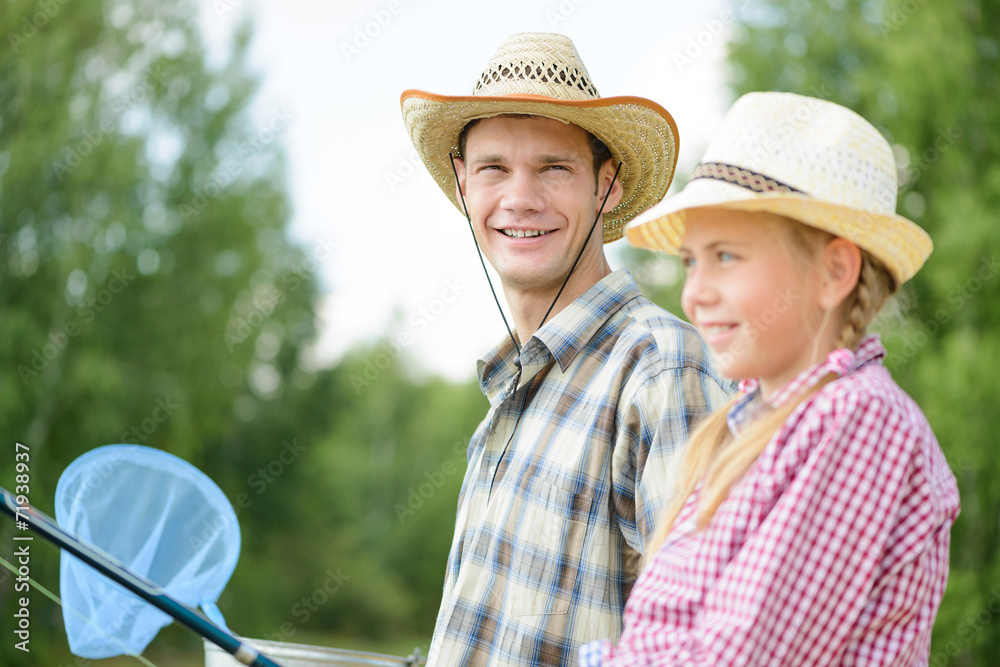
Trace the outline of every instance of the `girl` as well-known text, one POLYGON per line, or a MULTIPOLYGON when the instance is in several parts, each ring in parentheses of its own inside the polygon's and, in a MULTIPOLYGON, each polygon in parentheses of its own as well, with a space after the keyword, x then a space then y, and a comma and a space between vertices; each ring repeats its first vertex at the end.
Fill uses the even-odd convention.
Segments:
POLYGON ((947 581, 950 528, 959 511, 958 488, 924 415, 881 365, 885 352, 877 336, 864 334, 867 326, 891 294, 920 268, 933 246, 917 225, 895 214, 896 174, 891 148, 874 127, 849 110, 829 102, 790 94, 754 93, 738 99, 685 189, 665 204, 666 213, 653 221, 631 223, 627 233, 632 243, 679 254, 687 272, 681 306, 715 352, 720 372, 740 382, 740 393, 693 432, 683 458, 680 491, 646 551, 647 564, 627 601, 624 630, 616 647, 604 640, 581 648, 580 665, 927 665, 932 624, 947 581))

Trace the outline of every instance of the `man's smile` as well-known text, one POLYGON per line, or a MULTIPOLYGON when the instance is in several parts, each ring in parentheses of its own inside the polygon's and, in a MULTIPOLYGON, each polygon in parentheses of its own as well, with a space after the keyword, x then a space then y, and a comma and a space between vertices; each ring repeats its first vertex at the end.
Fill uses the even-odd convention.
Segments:
POLYGON ((520 229, 504 228, 504 229, 497 230, 509 237, 514 238, 536 237, 550 233, 553 230, 536 230, 520 229))

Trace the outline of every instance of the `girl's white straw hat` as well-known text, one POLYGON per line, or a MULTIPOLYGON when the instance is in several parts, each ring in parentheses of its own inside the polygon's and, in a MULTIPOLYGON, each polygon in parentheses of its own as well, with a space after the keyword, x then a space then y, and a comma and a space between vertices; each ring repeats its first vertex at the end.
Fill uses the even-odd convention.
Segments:
POLYGON ((662 106, 650 100, 638 97, 601 98, 571 40, 564 35, 543 33, 521 33, 509 37, 491 59, 470 96, 442 96, 418 90, 406 90, 401 97, 403 119, 418 154, 439 186, 460 211, 449 154, 459 157, 459 134, 471 120, 505 114, 523 114, 543 116, 574 124, 592 133, 608 147, 615 161, 623 163, 619 176, 624 190, 621 202, 614 208, 604 213, 604 239, 606 243, 621 238, 624 223, 661 200, 672 182, 677 156, 678 137, 674 120, 662 106))
POLYGON ((625 230, 628 238, 634 245, 676 253, 683 238, 685 217, 695 211, 707 208, 769 212, 791 218, 849 240, 884 263, 899 285, 914 276, 934 248, 927 233, 911 221, 895 213, 897 178, 892 149, 878 130, 855 112, 831 102, 789 93, 762 92, 745 94, 734 104, 684 189, 658 206, 649 219, 632 221, 625 230))

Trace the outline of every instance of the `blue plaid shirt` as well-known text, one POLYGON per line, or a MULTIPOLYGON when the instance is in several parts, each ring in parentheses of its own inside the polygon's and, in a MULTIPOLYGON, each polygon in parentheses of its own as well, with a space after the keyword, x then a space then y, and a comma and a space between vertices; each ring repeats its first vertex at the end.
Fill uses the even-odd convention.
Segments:
POLYGON ((602 279, 538 330, 523 346, 520 357, 508 339, 479 362, 479 380, 492 407, 471 440, 441 605, 427 665, 572 665, 578 645, 600 637, 617 638, 621 631, 623 607, 638 573, 643 546, 674 489, 674 461, 693 424, 723 403, 732 384, 715 374, 706 347, 694 328, 644 298, 628 271, 619 270, 602 279))

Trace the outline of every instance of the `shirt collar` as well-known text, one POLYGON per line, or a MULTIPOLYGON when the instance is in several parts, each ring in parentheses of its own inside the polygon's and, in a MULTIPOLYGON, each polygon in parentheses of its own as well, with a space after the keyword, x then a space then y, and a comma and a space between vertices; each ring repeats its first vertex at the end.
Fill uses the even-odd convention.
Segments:
POLYGON ((886 352, 877 334, 870 334, 859 343, 856 351, 840 348, 831 351, 824 362, 811 367, 802 372, 765 400, 760 395, 759 379, 755 378, 742 379, 739 384, 739 398, 728 413, 727 420, 731 432, 735 434, 765 408, 775 409, 780 407, 796 396, 813 386, 829 373, 833 373, 840 377, 849 374, 870 363, 879 362, 884 357, 886 352))
POLYGON ((480 388, 494 406, 512 393, 518 385, 529 382, 554 358, 562 371, 566 370, 606 321, 627 302, 642 295, 628 270, 620 269, 604 277, 571 303, 553 316, 522 345, 520 359, 511 340, 507 338, 488 352, 477 364, 480 388))

